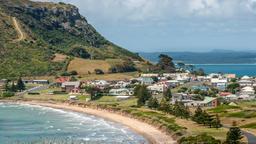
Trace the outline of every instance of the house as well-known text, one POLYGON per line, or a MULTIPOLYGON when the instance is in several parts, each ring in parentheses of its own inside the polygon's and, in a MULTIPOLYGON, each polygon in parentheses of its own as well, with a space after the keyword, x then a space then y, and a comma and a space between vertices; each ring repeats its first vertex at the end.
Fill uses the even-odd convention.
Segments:
POLYGON ((158 77, 160 75, 158 74, 153 73, 149 73, 147 74, 141 74, 141 77, 158 77))
POLYGON ((137 79, 140 83, 146 85, 150 85, 154 83, 154 80, 150 77, 141 77, 137 79))
POLYGON ((146 88, 149 90, 154 94, 163 93, 164 91, 165 90, 166 90, 168 86, 165 84, 159 83, 157 84, 151 85, 146 88))
POLYGON ((179 86, 180 84, 180 82, 176 80, 169 80, 165 82, 167 83, 166 84, 170 87, 174 87, 172 88, 179 86))
POLYGON ((238 99, 243 100, 251 100, 255 98, 256 97, 249 96, 251 95, 243 94, 241 95, 239 95, 238 99))
POLYGON ((255 93, 255 91, 253 87, 247 86, 241 89, 241 94, 246 95, 254 95, 255 93))
POLYGON ((191 89, 194 90, 208 91, 210 89, 206 86, 192 86, 191 89))
POLYGON ((74 81, 76 82, 66 82, 62 83, 61 87, 62 89, 62 91, 69 93, 80 93, 80 87, 81 83, 78 81, 74 81))
POLYGON ((22 79, 23 83, 28 84, 37 84, 48 85, 49 83, 49 81, 47 80, 23 80, 22 79))
POLYGON ((193 101, 192 98, 193 97, 185 93, 176 93, 172 95, 172 103, 174 104, 176 102, 180 102, 187 103, 193 101))
POLYGON ((238 81, 238 82, 241 87, 252 86, 253 84, 253 82, 249 79, 242 79, 238 81))
POLYGON ((61 83, 59 84, 70 81, 70 78, 68 77, 60 77, 55 80, 56 83, 61 83))
POLYGON ((132 96, 134 93, 133 89, 121 88, 119 89, 112 89, 109 91, 109 95, 114 96, 132 96))
POLYGON ((219 96, 224 97, 229 96, 227 95, 232 95, 232 93, 228 92, 221 92, 220 91, 219 96))
POLYGON ((130 82, 120 81, 119 81, 113 86, 116 88, 125 88, 130 85, 130 82))
POLYGON ((226 79, 212 78, 211 80, 211 84, 214 88, 215 87, 220 90, 225 90, 227 86, 228 82, 228 80, 226 79))
POLYGON ((232 80, 230 79, 235 79, 236 78, 236 74, 226 74, 224 75, 227 79, 232 80))
POLYGON ((110 85, 110 83, 104 80, 96 80, 92 82, 91 85, 95 86, 100 89, 104 89, 109 87, 110 85))
POLYGON ((211 79, 212 78, 217 78, 222 79, 222 77, 223 79, 222 74, 216 73, 212 73, 207 76, 207 77, 211 79))
POLYGON ((225 95, 224 99, 230 101, 234 101, 238 99, 239 97, 238 96, 234 94, 231 94, 226 96, 225 95))
POLYGON ((192 101, 185 104, 187 106, 191 106, 196 107, 200 106, 201 107, 217 107, 218 106, 218 102, 217 98, 211 97, 205 97, 203 101, 192 101))

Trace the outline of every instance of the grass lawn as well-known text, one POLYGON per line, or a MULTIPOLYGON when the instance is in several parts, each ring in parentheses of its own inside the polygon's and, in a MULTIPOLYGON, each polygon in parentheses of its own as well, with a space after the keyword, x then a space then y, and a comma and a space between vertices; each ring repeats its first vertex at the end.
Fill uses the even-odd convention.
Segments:
POLYGON ((221 105, 215 108, 209 109, 208 111, 212 113, 226 113, 230 110, 236 110, 241 108, 238 106, 233 106, 225 105, 221 105))
POLYGON ((205 126, 200 125, 192 121, 183 119, 176 118, 176 123, 179 125, 183 126, 187 128, 186 131, 189 133, 186 135, 190 136, 191 135, 193 136, 198 135, 203 133, 207 133, 208 135, 212 136, 217 139, 224 141, 225 139, 226 134, 228 131, 228 129, 226 128, 218 128, 220 129, 213 128, 209 128, 205 126))
POLYGON ((244 110, 242 111, 236 112, 227 114, 227 117, 244 118, 255 118, 256 116, 256 111, 254 110, 255 111, 251 110, 244 110))
POLYGON ((137 104, 137 100, 136 98, 132 98, 125 100, 119 100, 119 101, 115 98, 117 97, 111 96, 104 96, 99 99, 95 101, 94 102, 98 104, 117 104, 122 107, 128 107, 133 106, 137 104))
POLYGON ((251 123, 244 125, 242 125, 241 128, 245 128, 256 129, 256 122, 252 123, 251 123))

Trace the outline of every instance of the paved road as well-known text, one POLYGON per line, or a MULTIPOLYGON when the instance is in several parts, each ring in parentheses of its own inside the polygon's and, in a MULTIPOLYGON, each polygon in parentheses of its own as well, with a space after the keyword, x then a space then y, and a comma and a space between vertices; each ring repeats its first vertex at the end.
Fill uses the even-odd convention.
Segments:
POLYGON ((256 136, 248 132, 244 131, 243 130, 243 134, 247 137, 248 141, 248 144, 256 144, 256 136))
MULTIPOLYGON (((251 133, 247 132, 242 130, 243 134, 247 139, 248 140, 248 144, 256 144, 256 136, 251 133)), ((231 127, 229 126, 223 125, 225 126, 222 127, 229 128, 231 127)))

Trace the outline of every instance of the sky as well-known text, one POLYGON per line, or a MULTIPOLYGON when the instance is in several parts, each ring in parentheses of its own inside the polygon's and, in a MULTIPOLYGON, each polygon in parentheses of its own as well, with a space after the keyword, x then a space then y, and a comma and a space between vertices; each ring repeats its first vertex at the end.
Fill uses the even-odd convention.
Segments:
POLYGON ((80 13, 105 37, 109 40, 121 46, 134 52, 162 52, 185 51, 203 52, 218 49, 241 51, 245 51, 256 50, 256 0, 36 0, 39 1, 49 1, 70 3, 77 6, 80 10, 80 13))

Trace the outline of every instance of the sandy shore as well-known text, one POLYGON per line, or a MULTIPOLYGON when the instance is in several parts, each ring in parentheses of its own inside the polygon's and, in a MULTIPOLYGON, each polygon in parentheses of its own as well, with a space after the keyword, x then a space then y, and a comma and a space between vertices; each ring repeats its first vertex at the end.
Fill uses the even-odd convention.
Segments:
POLYGON ((115 122, 122 124, 129 127, 130 128, 139 134, 143 135, 150 143, 157 144, 176 144, 177 142, 170 136, 161 131, 154 127, 146 123, 144 123, 138 120, 127 117, 117 114, 102 110, 98 110, 90 108, 84 108, 77 106, 70 105, 63 103, 52 103, 36 102, 33 101, 29 102, 21 102, 24 103, 33 105, 37 105, 41 106, 54 108, 59 109, 69 110, 77 112, 80 112, 92 115, 99 117, 115 122))

